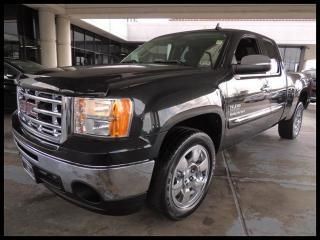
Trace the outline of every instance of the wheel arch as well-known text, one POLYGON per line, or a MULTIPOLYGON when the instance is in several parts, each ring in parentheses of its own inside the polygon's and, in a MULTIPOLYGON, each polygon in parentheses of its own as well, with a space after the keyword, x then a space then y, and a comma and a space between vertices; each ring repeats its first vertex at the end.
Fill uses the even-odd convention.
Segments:
POLYGON ((288 78, 288 109, 288 113, 286 116, 285 120, 291 119, 299 102, 302 101, 305 107, 307 105, 308 99, 308 87, 304 80, 299 76, 296 74, 288 73, 287 80, 288 78))
POLYGON ((298 102, 302 102, 305 108, 306 108, 307 104, 308 106, 308 101, 309 97, 308 90, 309 89, 305 88, 303 89, 302 89, 300 93, 298 102))
POLYGON ((176 127, 181 126, 189 127, 197 129, 204 132, 209 135, 213 142, 215 146, 215 151, 217 152, 221 146, 224 134, 225 124, 224 117, 224 113, 220 106, 206 106, 195 109, 189 110, 178 114, 169 119, 161 128, 152 148, 151 154, 154 159, 158 157, 164 142, 168 140, 167 137, 169 132, 176 127))

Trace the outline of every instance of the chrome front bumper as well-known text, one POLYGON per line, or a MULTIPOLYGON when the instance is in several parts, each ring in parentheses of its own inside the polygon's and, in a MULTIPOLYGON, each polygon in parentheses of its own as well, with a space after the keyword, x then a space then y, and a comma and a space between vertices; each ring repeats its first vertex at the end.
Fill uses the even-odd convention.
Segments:
POLYGON ((94 167, 72 164, 63 160, 39 151, 20 140, 16 136, 17 132, 13 131, 14 139, 17 147, 21 155, 33 165, 39 168, 59 176, 61 179, 64 191, 73 194, 72 183, 79 182, 85 183, 90 186, 98 192, 104 201, 110 201, 121 200, 137 196, 146 193, 149 187, 154 165, 154 160, 149 160, 143 161, 129 165, 106 167, 94 167))

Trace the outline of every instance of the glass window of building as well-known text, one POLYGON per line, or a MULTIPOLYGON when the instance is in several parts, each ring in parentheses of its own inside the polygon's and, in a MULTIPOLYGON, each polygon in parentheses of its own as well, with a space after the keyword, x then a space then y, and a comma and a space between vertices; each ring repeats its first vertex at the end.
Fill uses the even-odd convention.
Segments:
POLYGON ((95 50, 95 45, 94 38, 93 36, 86 33, 85 36, 85 49, 93 51, 95 50))
POLYGON ((22 5, 12 4, 5 4, 4 7, 4 57, 17 58, 25 59, 33 61, 40 63, 40 55, 39 36, 38 15, 37 11, 28 7, 22 5))
POLYGON ((294 71, 294 72, 298 71, 299 67, 302 47, 296 47, 280 46, 279 49, 280 53, 286 69, 288 71, 294 71))
POLYGON ((71 24, 71 34, 72 56, 72 65, 85 65, 104 64, 108 64, 119 63, 124 56, 120 53, 124 52, 126 56, 130 50, 128 49, 134 49, 139 45, 134 43, 128 44, 123 44, 105 37, 98 35, 87 30, 81 28, 71 24))
POLYGON ((20 46, 18 34, 17 20, 13 19, 15 20, 4 20, 4 56, 7 57, 15 58, 19 58, 20 54, 20 46))
POLYGON ((75 30, 74 33, 74 47, 82 49, 84 49, 85 45, 84 47, 84 34, 83 32, 79 32, 79 30, 75 30))
POLYGON ((101 51, 105 54, 109 55, 109 40, 107 39, 103 39, 101 49, 101 51))
POLYGON ((96 36, 95 41, 95 51, 100 53, 101 51, 102 53, 101 44, 102 44, 100 38, 97 38, 96 36))

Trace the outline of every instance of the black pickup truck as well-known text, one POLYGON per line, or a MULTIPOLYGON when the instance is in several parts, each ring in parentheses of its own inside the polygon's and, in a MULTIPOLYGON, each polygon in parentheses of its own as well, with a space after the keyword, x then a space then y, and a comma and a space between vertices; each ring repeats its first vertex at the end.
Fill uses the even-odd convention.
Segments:
POLYGON ((95 66, 72 71, 30 76, 18 82, 17 96, 18 108, 12 116, 13 134, 24 168, 37 183, 44 183, 48 188, 67 200, 94 211, 110 214, 126 214, 138 209, 146 202, 172 219, 182 219, 195 211, 205 196, 214 174, 217 152, 240 141, 255 135, 278 124, 279 134, 282 138, 293 139, 298 136, 301 127, 304 105, 307 99, 305 82, 298 78, 287 75, 276 44, 272 39, 253 32, 229 29, 213 29, 176 33, 158 37, 144 44, 130 54, 118 64, 105 66, 95 66))

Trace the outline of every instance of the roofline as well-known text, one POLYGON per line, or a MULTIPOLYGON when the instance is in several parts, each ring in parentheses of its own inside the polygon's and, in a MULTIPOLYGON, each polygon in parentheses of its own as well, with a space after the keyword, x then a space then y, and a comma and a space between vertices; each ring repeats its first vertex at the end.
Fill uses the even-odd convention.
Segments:
POLYGON ((166 34, 156 37, 154 39, 166 36, 176 35, 183 34, 191 33, 206 32, 218 32, 230 34, 231 33, 237 33, 250 34, 254 34, 264 38, 268 39, 272 41, 274 41, 274 40, 264 35, 254 32, 246 30, 238 29, 223 28, 218 30, 214 28, 210 29, 205 29, 193 30, 178 32, 166 34))

